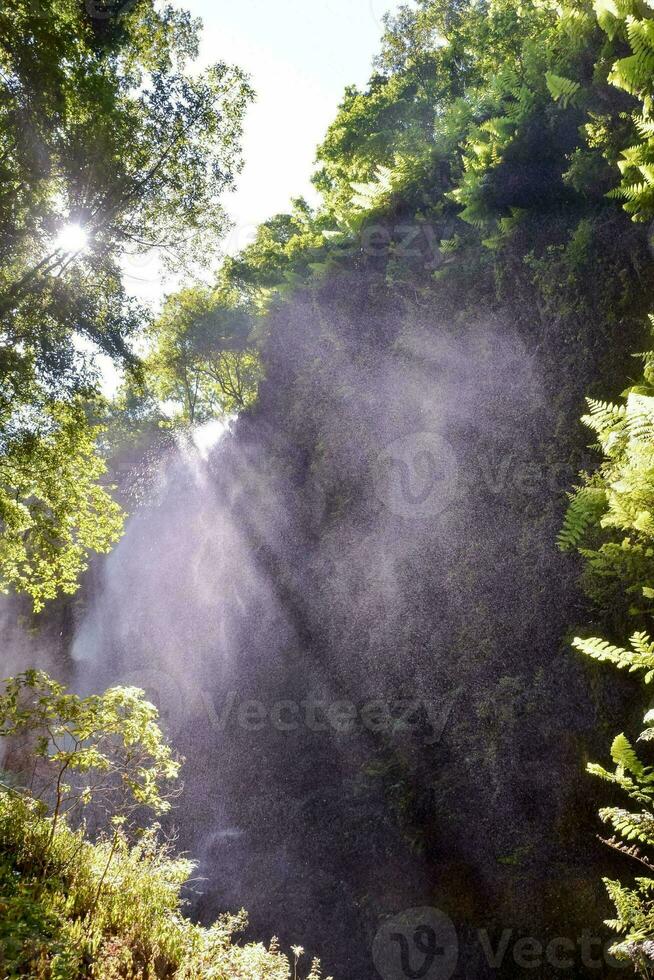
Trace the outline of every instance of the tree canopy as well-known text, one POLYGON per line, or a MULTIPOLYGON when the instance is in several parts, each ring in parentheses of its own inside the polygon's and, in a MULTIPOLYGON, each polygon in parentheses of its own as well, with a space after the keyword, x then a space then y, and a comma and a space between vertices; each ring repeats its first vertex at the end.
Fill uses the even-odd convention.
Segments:
POLYGON ((92 351, 100 350, 133 372, 138 369, 132 343, 147 323, 148 315, 126 292, 121 269, 126 256, 154 249, 170 267, 207 260, 214 255, 227 222, 221 199, 240 167, 239 142, 243 112, 252 92, 241 70, 220 63, 199 74, 191 64, 197 54, 200 24, 184 12, 146 0, 115 8, 72 0, 9 0, 0 10, 0 274, 0 444, 3 456, 0 501, 0 520, 5 531, 0 572, 0 587, 28 591, 37 607, 60 591, 72 592, 89 550, 106 551, 119 535, 120 513, 100 481, 104 467, 93 447, 99 433, 84 405, 94 398, 99 384, 92 351))

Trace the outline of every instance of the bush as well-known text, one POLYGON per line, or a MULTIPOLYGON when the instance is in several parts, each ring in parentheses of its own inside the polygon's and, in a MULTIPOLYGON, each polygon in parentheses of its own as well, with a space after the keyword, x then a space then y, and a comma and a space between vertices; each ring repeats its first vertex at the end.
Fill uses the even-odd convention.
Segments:
POLYGON ((210 930, 197 926, 182 914, 181 890, 193 871, 193 862, 175 856, 156 826, 149 828, 134 845, 120 832, 117 846, 109 836, 93 844, 82 829, 73 830, 61 820, 51 840, 51 819, 44 815, 40 806, 6 790, 0 793, 0 968, 5 978, 31 977, 35 980, 73 980, 83 977, 111 980, 119 978, 196 978, 230 977, 287 980, 290 974, 289 960, 274 945, 235 945, 232 936, 247 925, 245 913, 221 917, 210 930))
MULTIPOLYGON (((56 789, 47 804, 7 773, 0 781, 0 974, 4 980, 27 978, 34 980, 150 980, 154 978, 242 980, 290 980, 291 964, 273 939, 269 949, 260 944, 238 945, 232 937, 247 926, 247 914, 224 915, 209 929, 196 925, 184 913, 182 890, 196 867, 192 861, 177 855, 158 824, 147 826, 126 817, 136 814, 131 804, 107 814, 106 826, 92 839, 82 813, 100 794, 85 787, 80 792, 72 783, 62 790, 62 766, 90 778, 91 773, 124 778, 137 804, 161 813, 169 806, 159 793, 160 780, 177 776, 177 767, 156 723, 157 713, 138 690, 114 688, 103 695, 85 699, 69 694, 44 673, 30 672, 6 682, 0 734, 10 738, 26 732, 37 739, 21 749, 23 764, 29 751, 35 767, 56 773, 56 789), (42 723, 49 729, 48 739, 38 737, 42 723), (67 745, 57 745, 66 730, 67 745)), ((314 960, 309 980, 320 980, 319 964, 314 960)), ((101 811, 115 795, 103 793, 101 811)), ((302 949, 294 947, 295 973, 302 949)))

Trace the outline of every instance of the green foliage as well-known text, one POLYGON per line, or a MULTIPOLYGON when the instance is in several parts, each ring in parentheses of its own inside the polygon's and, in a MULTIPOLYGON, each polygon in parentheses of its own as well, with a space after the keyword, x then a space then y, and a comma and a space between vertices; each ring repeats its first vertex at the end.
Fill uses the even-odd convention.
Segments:
MULTIPOLYGON (((52 836, 50 822, 41 815, 37 804, 0 791, 0 969, 7 980, 28 976, 34 980, 79 980, 90 975, 101 980, 136 980, 145 976, 156 978, 243 980, 289 980, 291 966, 274 941, 268 949, 259 944, 238 945, 232 937, 247 926, 246 914, 224 915, 209 930, 194 924, 183 915, 184 902, 181 893, 196 867, 188 859, 176 857, 155 826, 144 832, 138 842, 131 844, 122 831, 92 843, 81 829, 74 831, 62 820, 52 836)), ((316 965, 313 976, 320 976, 316 965)))
POLYGON ((355 193, 351 202, 354 207, 365 211, 374 209, 387 200, 393 188, 392 172, 388 167, 378 166, 373 180, 367 183, 352 183, 352 188, 355 193))
MULTIPOLYGON (((652 900, 654 866, 652 862, 654 843, 654 767, 643 764, 634 748, 625 735, 619 735, 614 741, 611 752, 616 768, 612 773, 597 765, 589 765, 588 771, 615 786, 630 797, 641 809, 633 811, 617 806, 603 808, 600 812, 600 819, 611 828, 612 836, 604 841, 610 847, 647 868, 651 876, 635 878, 635 887, 627 887, 617 881, 605 879, 607 890, 616 908, 617 918, 607 921, 607 925, 622 937, 612 948, 612 953, 618 958, 632 963, 637 973, 645 977, 650 975, 652 958, 649 952, 654 932, 654 904, 652 900)), ((640 741, 650 741, 654 732, 653 728, 647 728, 640 736, 640 741)), ((650 711, 644 721, 651 722, 654 715, 650 711)))
MULTIPOLYGON (((654 592, 654 402, 652 387, 652 354, 640 355, 646 366, 642 383, 626 391, 620 405, 589 399, 589 414, 582 420, 596 436, 604 460, 594 474, 582 474, 583 484, 573 493, 559 544, 564 549, 577 549, 587 562, 587 583, 597 599, 593 583, 612 580, 632 597, 630 612, 651 621, 654 592)), ((629 739, 623 733, 614 740, 611 750, 614 772, 592 763, 587 770, 627 794, 641 809, 635 813, 620 807, 605 807, 599 815, 614 833, 605 843, 654 872, 654 767, 644 762, 629 739)), ((642 976, 651 975, 651 949, 654 938, 654 877, 636 879, 635 887, 626 887, 616 881, 605 881, 617 911, 617 918, 608 923, 622 938, 612 949, 617 957, 630 961, 642 976)), ((596 637, 574 640, 575 648, 596 661, 612 663, 616 668, 639 674, 648 685, 654 678, 654 643, 646 630, 635 631, 627 648, 596 637)), ((654 711, 648 711, 639 743, 654 741, 654 711)))
POLYGON ((30 770, 26 793, 52 805, 53 832, 59 819, 90 805, 99 806, 123 821, 140 808, 145 807, 159 814, 167 812, 171 806, 161 789, 177 777, 180 769, 157 724, 158 710, 145 700, 143 692, 135 688, 112 688, 102 695, 83 698, 71 693, 43 672, 31 670, 5 682, 5 689, 0 699, 0 738, 24 741, 18 754, 28 755, 30 770))
MULTIPOLYGON (((401 287, 416 276, 395 237, 394 222, 424 228, 437 239, 482 245, 497 253, 497 266, 502 262, 502 248, 519 239, 532 207, 556 213, 571 223, 569 248, 560 257, 569 278, 569 294, 574 290, 606 227, 599 214, 573 225, 579 198, 596 199, 615 187, 620 150, 636 133, 628 111, 636 100, 608 80, 609 70, 627 41, 626 27, 607 40, 591 0, 516 4, 511 0, 496 0, 483 4, 422 0, 413 7, 404 6, 386 20, 381 52, 367 89, 347 88, 338 113, 318 151, 319 169, 313 180, 323 199, 316 212, 297 201, 291 214, 279 215, 260 226, 256 241, 226 263, 218 281, 236 289, 240 299, 265 317, 272 299, 311 282, 366 252, 367 230, 388 238, 387 280, 401 287), (579 253, 585 234, 587 255, 579 253)), ((564 303, 553 258, 561 246, 548 245, 553 254, 543 278, 554 303, 564 303)), ((448 277, 456 263, 446 261, 444 249, 431 271, 436 278, 448 277)), ((602 278, 603 298, 620 280, 602 278)), ((619 305, 608 294, 603 314, 619 305)), ((258 337, 265 336, 265 324, 258 323, 258 337)), ((534 270, 546 260, 533 256, 534 270)))
POLYGON ((580 83, 557 75, 552 72, 546 72, 545 76, 548 89, 554 100, 560 102, 563 108, 567 108, 575 99, 578 95, 581 89, 580 83))
POLYGON ((582 474, 583 484, 573 494, 559 542, 563 548, 580 548, 588 564, 590 583, 599 586, 613 580, 625 586, 638 608, 648 608, 654 585, 654 402, 647 374, 642 383, 629 390, 622 405, 589 400, 590 413, 582 419, 595 435, 604 458, 598 470, 592 475, 582 474), (597 540, 597 528, 602 532, 597 540))
MULTIPOLYGON (((588 766, 588 772, 611 784, 628 796, 640 809, 634 811, 618 806, 605 807, 600 812, 600 819, 611 828, 611 836, 603 841, 610 847, 632 860, 638 862, 648 870, 649 877, 636 877, 634 887, 628 887, 617 881, 605 879, 605 884, 616 909, 616 918, 605 923, 621 937, 612 947, 612 953, 617 958, 631 963, 638 974, 646 978, 651 975, 652 958, 650 952, 654 935, 654 903, 651 898, 654 888, 654 784, 654 767, 643 763, 634 747, 625 735, 621 733, 614 741, 610 751, 616 770, 608 771, 595 763, 588 766)), ((649 742, 654 736, 654 729, 651 725, 640 734, 639 742, 649 742)), ((646 725, 654 720, 654 712, 648 712, 645 718, 646 725)), ((578 645, 583 652, 589 652, 578 645)))
POLYGON ((574 644, 575 648, 586 655, 598 661, 612 663, 620 669, 624 669, 630 672, 645 671, 644 679, 645 683, 650 683, 654 677, 654 645, 646 633, 638 632, 633 635, 630 641, 631 649, 626 649, 615 646, 600 638, 575 639, 574 644))
POLYGON ((190 65, 198 50, 199 24, 183 12, 143 0, 94 15, 95 5, 71 0, 11 0, 0 8, 0 585, 29 593, 36 609, 61 592, 71 593, 93 550, 106 551, 119 535, 119 510, 99 481, 104 468, 92 445, 102 433, 82 408, 97 397, 98 380, 93 358, 98 349, 133 371, 132 341, 148 317, 127 295, 122 281, 121 260, 156 247, 168 264, 196 262, 214 256, 226 221, 220 198, 240 167, 239 144, 242 114, 252 93, 242 73, 221 63, 199 74, 190 65), (85 232, 87 247, 69 246, 59 237, 68 224, 85 232))
POLYGON ((312 276, 316 265, 320 263, 328 252, 328 239, 331 234, 332 240, 339 238, 342 230, 334 216, 327 213, 316 213, 303 198, 294 199, 291 214, 278 214, 258 227, 255 240, 234 258, 226 260, 218 276, 217 283, 219 291, 227 290, 232 301, 244 306, 253 314, 266 314, 273 298, 292 289, 312 276))
MULTIPOLYGON (((368 86, 349 89, 319 151, 315 184, 323 198, 316 211, 299 199, 290 210, 263 223, 253 243, 223 264, 212 288, 187 288, 171 298, 150 333, 151 351, 143 372, 146 395, 142 402, 129 390, 124 402, 137 421, 154 425, 156 399, 173 403, 174 423, 191 424, 248 407, 254 401, 263 363, 286 382, 283 364, 294 383, 289 425, 315 402, 316 391, 329 391, 330 345, 356 339, 331 329, 319 303, 325 275, 347 267, 364 280, 370 332, 378 329, 374 314, 388 298, 383 286, 393 284, 399 319, 415 314, 427 333, 433 310, 453 312, 453 323, 463 322, 469 309, 490 308, 509 295, 523 327, 560 358, 593 356, 593 338, 603 342, 649 284, 643 269, 644 237, 628 239, 621 205, 603 196, 617 182, 620 151, 638 136, 632 117, 639 94, 610 69, 632 45, 647 56, 648 38, 627 30, 627 14, 646 19, 643 5, 597 4, 597 15, 591 0, 459 2, 455 0, 423 0, 387 19, 382 51, 368 86), (324 364, 307 364, 311 349, 274 314, 290 292, 306 287, 316 311, 324 364), (412 266, 399 241, 404 225, 441 245, 436 258, 419 253, 412 266), (368 249, 366 232, 380 228, 386 244, 368 249), (298 354, 286 345, 301 342, 298 354)), ((583 479, 571 502, 560 545, 582 550, 599 595, 609 581, 626 590, 641 616, 654 594, 647 486, 650 390, 633 391, 626 406, 590 402, 588 423, 606 455, 605 469, 583 479), (643 496, 634 510, 635 484, 643 496)), ((385 773, 399 819, 406 821, 431 805, 421 801, 432 774, 413 784, 406 774, 412 763, 403 757, 389 764, 385 773)), ((639 631, 627 649, 598 640, 579 641, 581 650, 597 659, 649 675, 652 653, 647 633, 639 631)), ((624 736, 613 745, 615 772, 601 770, 604 779, 648 798, 650 770, 624 736)), ((318 422, 292 430, 312 466, 328 467, 329 453, 318 422)), ((346 507, 342 477, 333 476, 333 500, 346 507)), ((615 819, 628 835, 635 831, 637 815, 615 819)), ((516 685, 506 684, 506 712, 514 711, 516 685)))
POLYGON ((255 401, 262 374, 259 357, 250 340, 252 318, 245 308, 234 303, 224 291, 212 290, 198 286, 185 289, 169 298, 160 316, 150 330, 151 352, 146 363, 147 380, 159 398, 174 403, 180 420, 191 425, 205 421, 214 416, 227 416, 245 409, 255 401))
MULTIPOLYGON (((382 50, 367 89, 347 88, 337 116, 318 151, 319 169, 313 181, 323 197, 319 211, 281 215, 261 227, 257 241, 227 266, 229 277, 265 310, 270 297, 311 281, 343 259, 350 259, 360 251, 368 222, 378 225, 399 212, 403 219, 438 228, 444 241, 452 241, 456 234, 497 251, 518 236, 531 206, 566 213, 573 193, 592 198, 615 187, 620 150, 635 131, 625 109, 636 102, 607 83, 610 63, 625 44, 621 34, 609 42, 599 26, 591 0, 516 4, 510 0, 476 4, 422 0, 413 8, 406 6, 386 19, 382 50)), ((389 230, 389 278, 405 282, 403 259, 394 257, 393 228, 389 230)))
MULTIPOLYGON (((245 913, 223 916, 209 929, 196 925, 184 916, 182 891, 197 867, 191 860, 174 855, 172 842, 164 838, 159 825, 132 827, 127 819, 145 807, 163 814, 170 805, 161 788, 178 775, 179 767, 157 724, 157 711, 136 688, 113 688, 103 694, 80 699, 42 672, 30 671, 8 681, 0 701, 0 735, 12 741, 12 757, 21 758, 30 774, 30 786, 20 786, 21 776, 5 774, 0 784, 0 971, 7 980, 29 977, 35 980, 77 980, 91 976, 100 980, 141 980, 145 977, 185 980, 290 980, 290 964, 274 940, 268 949, 259 944, 238 945, 233 937, 248 925, 245 913), (79 809, 105 817, 93 840, 79 809)), ((320 965, 314 960, 308 980, 320 980, 320 965)), ((294 949, 296 974, 300 948, 294 949)))
POLYGON ((566 514, 563 527, 558 538, 559 546, 564 550, 576 547, 582 540, 589 527, 596 525, 598 518, 606 511, 606 494, 602 486, 587 485, 579 488, 573 493, 568 495, 570 502, 566 514))
POLYGON ((0 459, 0 587, 5 593, 11 587, 30 596, 36 611, 60 592, 71 594, 77 590, 79 573, 86 568, 88 551, 107 552, 121 535, 123 514, 100 481, 107 467, 96 451, 97 428, 91 427, 82 404, 54 402, 43 406, 37 425, 28 417, 24 426, 6 431, 0 459))
MULTIPOLYGON (((560 112, 572 111, 593 103, 594 93, 588 94, 587 61, 589 52, 598 50, 593 36, 594 25, 589 3, 534 3, 515 6, 495 1, 489 7, 489 23, 482 28, 480 38, 489 33, 487 59, 496 61, 475 91, 474 116, 462 145, 463 175, 451 197, 462 206, 461 217, 483 231, 496 227, 512 209, 525 205, 536 195, 543 195, 542 176, 550 186, 545 193, 552 194, 562 178, 562 157, 573 148, 565 146, 566 121, 561 119, 560 112), (516 192, 508 190, 504 182, 520 173, 524 167, 516 192), (539 160, 534 154, 536 129, 539 133, 539 160), (551 101, 556 101, 559 113, 551 113, 551 101), (527 170, 527 160, 531 160, 531 174, 527 170), (581 71, 586 77, 580 80, 577 76, 581 71)), ((499 229, 505 239, 508 229, 499 229)))
POLYGON ((622 176, 621 184, 614 194, 625 201, 625 209, 632 214, 635 221, 649 221, 654 215, 654 122, 651 79, 654 73, 654 22, 650 5, 633 0, 597 0, 596 7, 600 24, 612 40, 618 38, 630 46, 632 54, 615 60, 608 77, 611 83, 637 99, 641 110, 633 112, 634 142, 622 151, 622 158, 618 163, 622 176))
MULTIPOLYGON (((90 550, 106 550, 120 533, 120 513, 109 497, 95 440, 113 452, 137 447, 162 425, 160 401, 171 403, 174 426, 243 410, 254 404, 275 322, 268 312, 298 286, 319 291, 325 275, 345 265, 365 271, 371 324, 383 285, 395 285, 393 300, 411 296, 404 314, 455 306, 455 318, 510 291, 516 308, 527 297, 529 328, 566 358, 581 337, 617 324, 647 280, 640 263, 643 243, 614 234, 622 207, 602 195, 617 182, 619 156, 625 179, 619 195, 638 219, 650 208, 652 20, 646 4, 629 0, 487 0, 423 0, 386 18, 382 51, 368 86, 349 89, 320 148, 315 183, 323 198, 316 211, 298 199, 290 211, 263 222, 252 245, 224 263, 212 287, 190 287, 171 297, 149 332, 150 350, 140 379, 135 371, 112 406, 98 410, 93 362, 78 342, 96 345, 123 364, 133 365, 132 342, 148 318, 125 298, 119 267, 123 255, 160 247, 170 268, 211 258, 225 222, 219 196, 237 173, 241 115, 251 93, 241 73, 221 64, 203 74, 190 70, 199 28, 186 14, 143 0, 113 18, 93 18, 79 0, 9 0, 0 11, 0 459, 0 584, 30 593, 37 608, 61 591, 73 592, 90 550), (404 225, 439 244, 438 257, 408 259, 399 241, 404 225), (81 223, 89 234, 88 250, 70 255, 55 243, 66 221, 81 223), (365 232, 380 228, 388 242, 371 257, 365 232), (466 292, 447 291, 458 276, 466 292), (604 320, 588 317, 596 301, 604 320)), ((230 925, 203 932, 182 919, 179 889, 191 870, 147 835, 136 845, 120 822, 96 842, 74 823, 76 815, 103 803, 113 816, 130 815, 134 805, 166 809, 159 783, 176 765, 158 738, 154 711, 133 691, 75 700, 41 675, 25 675, 2 709, 37 760, 35 777, 54 790, 52 815, 9 788, 0 800, 0 929, 6 928, 8 975, 76 977, 93 962, 93 976, 286 977, 289 964, 275 951, 233 946, 230 925)), ((620 405, 590 401, 587 420, 605 460, 574 492, 559 544, 582 552, 598 599, 609 583, 627 591, 634 615, 648 616, 654 596, 653 457, 654 355, 645 356, 645 381, 620 405)), ((651 833, 651 769, 624 735, 613 744, 614 770, 591 770, 638 801, 644 812, 602 811, 615 833, 644 848, 651 833)), ((596 638, 576 641, 580 652, 652 680, 654 649, 647 630, 638 630, 625 648, 596 638)), ((385 771, 394 808, 402 820, 429 806, 406 774, 410 762, 394 758, 385 771)), ((626 929, 646 928, 648 898, 644 878, 633 893, 610 885, 626 929)), ((299 415, 326 385, 327 363, 299 375, 290 414, 299 415)), ((512 713, 520 686, 501 685, 500 708, 512 713)), ((301 444, 311 461, 328 468, 328 450, 301 444)), ((321 323, 323 351, 342 340, 321 323)), ((285 348, 272 355, 290 364, 295 354, 285 348)), ((334 500, 347 498, 334 476, 334 500)))

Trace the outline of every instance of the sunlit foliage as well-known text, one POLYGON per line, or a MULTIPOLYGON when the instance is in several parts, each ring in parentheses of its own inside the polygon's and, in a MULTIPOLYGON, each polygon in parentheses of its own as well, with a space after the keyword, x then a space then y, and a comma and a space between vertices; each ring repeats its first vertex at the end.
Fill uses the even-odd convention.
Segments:
POLYGON ((99 349, 125 368, 136 369, 131 344, 148 317, 126 294, 120 269, 124 258, 156 247, 165 262, 196 262, 214 255, 227 220, 220 199, 240 166, 239 143, 242 113, 251 93, 242 73, 221 63, 199 74, 190 65, 198 50, 199 25, 185 13, 147 0, 111 7, 74 0, 10 0, 0 8, 0 462, 1 538, 0 581, 32 596, 36 609, 59 592, 71 592, 91 550, 107 550, 118 535, 120 513, 98 481, 104 469, 92 446, 99 433, 83 404, 94 397, 99 383, 91 352, 99 349))
MULTIPOLYGON (((12 741, 27 737, 20 750, 26 773, 0 773, 0 968, 5 977, 72 980, 91 975, 99 980, 138 980, 145 977, 185 980, 290 980, 291 966, 274 939, 268 948, 258 944, 238 945, 232 937, 248 925, 245 913, 223 916, 208 930, 185 918, 182 891, 196 869, 192 860, 174 854, 173 842, 164 838, 159 825, 134 825, 131 817, 144 808, 164 813, 170 804, 162 793, 164 784, 177 776, 179 767, 159 729, 156 710, 137 689, 114 688, 97 697, 79 698, 44 674, 32 671, 8 681, 0 700, 0 736, 12 741), (87 810, 104 818, 93 838, 81 814, 87 810)), ((310 980, 320 980, 320 966, 314 961, 310 980)))
MULTIPOLYGON (((619 404, 589 400, 589 413, 583 421, 592 430, 604 460, 595 472, 582 474, 582 482, 572 496, 560 542, 562 548, 578 550, 585 560, 587 588, 601 607, 614 600, 616 592, 624 592, 630 613, 647 627, 634 633, 627 644, 619 645, 597 637, 577 638, 573 644, 580 652, 597 661, 606 662, 641 677, 648 685, 654 678, 654 647, 650 628, 654 607, 654 354, 641 355, 645 368, 641 383, 627 391, 619 404)), ((613 951, 622 958, 632 961, 642 976, 649 976, 654 927, 654 767, 644 762, 623 733, 614 740, 611 753, 616 768, 613 772, 593 763, 588 771, 622 789, 637 806, 632 811, 618 805, 602 809, 601 818, 614 832, 606 843, 639 862, 648 872, 629 887, 608 879, 606 883, 618 915, 610 924, 621 936, 613 951)), ((649 710, 638 742, 649 743, 654 737, 654 713, 649 710)), ((644 743, 643 751, 648 754, 649 746, 644 743)))
POLYGON ((172 403, 176 419, 191 425, 242 411, 254 402, 262 375, 259 356, 250 337, 252 318, 243 307, 231 303, 226 294, 197 286, 188 288, 169 298, 160 316, 153 325, 149 334, 151 349, 145 368, 150 386, 162 401, 172 403))
POLYGON ((100 482, 107 467, 96 451, 97 431, 90 425, 82 403, 52 402, 38 407, 33 403, 26 410, 22 426, 16 425, 16 413, 6 421, 0 456, 0 519, 3 532, 0 536, 0 588, 5 592, 11 587, 30 596, 37 611, 60 592, 71 594, 77 589, 79 573, 86 567, 88 551, 107 552, 119 538, 122 528, 122 511, 100 482))

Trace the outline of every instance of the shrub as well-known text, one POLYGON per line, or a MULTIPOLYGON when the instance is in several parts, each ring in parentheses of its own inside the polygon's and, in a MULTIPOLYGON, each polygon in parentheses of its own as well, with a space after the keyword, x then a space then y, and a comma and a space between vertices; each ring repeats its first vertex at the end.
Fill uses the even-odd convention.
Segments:
MULTIPOLYGON (((176 777, 178 768, 158 726, 156 708, 145 701, 142 690, 117 688, 85 700, 69 693, 45 674, 32 671, 8 681, 0 705, 0 734, 6 737, 31 736, 21 749, 29 754, 30 768, 45 771, 43 800, 6 772, 0 780, 0 973, 4 980, 30 977, 34 980, 146 980, 175 978, 179 980, 290 980, 291 964, 274 939, 268 948, 260 944, 237 945, 233 937, 247 926, 247 914, 223 915, 210 929, 194 924, 184 913, 183 889, 196 868, 193 861, 177 855, 158 824, 146 825, 139 818, 144 805, 161 814, 171 805, 160 793, 162 781, 176 777), (82 813, 100 801, 106 824, 92 837, 82 813), (92 773, 101 778, 91 788, 63 783, 70 771, 90 781, 92 773), (108 803, 117 804, 116 787, 123 791, 124 806, 108 813, 108 803), (111 791, 100 790, 108 780, 111 791)), ((314 960, 309 980, 320 980, 320 966, 314 960)), ((295 948, 295 969, 300 950, 295 948)))

